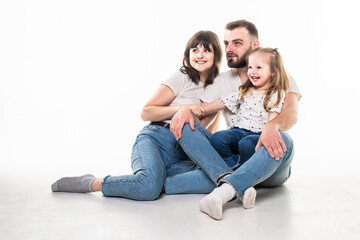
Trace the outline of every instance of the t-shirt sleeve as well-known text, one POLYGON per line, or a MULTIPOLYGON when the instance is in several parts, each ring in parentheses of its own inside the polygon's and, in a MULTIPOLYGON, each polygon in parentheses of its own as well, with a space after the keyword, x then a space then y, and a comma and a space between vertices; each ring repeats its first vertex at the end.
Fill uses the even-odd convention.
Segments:
POLYGON ((237 114, 237 113, 239 109, 240 99, 239 95, 239 91, 237 90, 233 92, 232 93, 225 97, 221 97, 221 100, 224 104, 232 113, 237 114))
MULTIPOLYGON (((280 113, 284 102, 285 96, 286 95, 284 91, 282 91, 282 97, 279 104, 275 107, 270 109, 269 112, 275 112, 280 113)), ((270 106, 276 103, 277 97, 277 92, 273 94, 270 99, 269 104, 270 106)))
POLYGON ((216 85, 218 84, 214 83, 206 87, 204 94, 200 98, 201 101, 204 102, 209 103, 220 98, 220 94, 219 90, 220 88, 216 85))
POLYGON ((290 82, 290 89, 287 91, 292 92, 293 92, 297 94, 298 94, 299 97, 301 97, 301 93, 294 78, 288 73, 287 72, 290 82))
POLYGON ((184 89, 184 85, 186 84, 186 75, 179 71, 177 71, 168 78, 161 84, 168 86, 173 92, 175 96, 178 96, 181 92, 182 89, 184 89))

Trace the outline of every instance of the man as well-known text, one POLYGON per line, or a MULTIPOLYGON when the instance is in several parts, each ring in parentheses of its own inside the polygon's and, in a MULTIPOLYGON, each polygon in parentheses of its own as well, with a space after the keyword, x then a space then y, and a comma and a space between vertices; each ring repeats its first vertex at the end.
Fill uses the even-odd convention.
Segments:
MULTIPOLYGON (((205 173, 215 186, 220 180, 230 184, 236 190, 229 200, 242 197, 246 189, 255 185, 270 186, 276 186, 281 184, 287 180, 290 175, 290 167, 293 156, 293 148, 292 141, 288 135, 281 133, 291 128, 297 122, 297 111, 300 94, 295 82, 292 80, 290 90, 286 97, 281 113, 274 119, 266 124, 255 148, 256 152, 244 165, 244 169, 247 169, 248 173, 237 170, 232 174, 226 177, 232 170, 222 159, 211 145, 209 139, 211 134, 205 130, 202 125, 206 125, 213 120, 214 116, 208 116, 201 120, 201 126, 198 122, 194 122, 194 117, 189 108, 183 108, 173 117, 170 128, 176 139, 178 139, 184 151, 201 169, 197 173, 193 175, 196 180, 196 186, 201 186, 200 182, 204 182, 203 187, 212 185, 201 175, 205 173), (242 181, 238 184, 238 179, 248 178, 252 171, 251 167, 258 166, 260 164, 265 165, 270 168, 275 168, 269 176, 260 176, 258 182, 250 182, 242 181), (236 186, 240 184, 244 184, 244 186, 236 186)), ((255 25, 245 20, 240 20, 226 24, 226 30, 224 39, 225 49, 228 65, 232 69, 227 72, 223 73, 215 79, 214 83, 208 87, 202 100, 204 105, 223 96, 227 95, 235 90, 248 79, 247 75, 246 56, 248 52, 255 48, 259 47, 258 33, 255 25)), ((185 181, 195 181, 188 176, 182 179, 182 176, 171 176, 165 183, 166 192, 168 193, 167 188, 171 189, 171 185, 178 181, 184 184, 185 181)), ((215 219, 221 218, 222 210, 217 206, 214 214, 214 208, 204 210, 200 203, 201 209, 215 219)), ((224 110, 223 114, 225 118, 227 125, 230 126, 230 111, 224 110)), ((184 188, 184 192, 201 192, 201 189, 192 189, 188 191, 184 188)), ((253 203, 248 205, 249 208, 253 203)))

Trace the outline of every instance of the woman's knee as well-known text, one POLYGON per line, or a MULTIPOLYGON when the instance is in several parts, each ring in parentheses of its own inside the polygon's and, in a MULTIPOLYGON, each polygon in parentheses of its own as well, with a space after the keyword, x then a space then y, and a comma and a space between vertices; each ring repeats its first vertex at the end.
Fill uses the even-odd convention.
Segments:
POLYGON ((139 189, 134 189, 134 191, 141 191, 140 195, 139 193, 139 199, 137 200, 149 201, 156 200, 160 195, 161 194, 164 182, 164 179, 162 178, 155 178, 148 176, 144 178, 139 182, 142 186, 141 190, 139 189))

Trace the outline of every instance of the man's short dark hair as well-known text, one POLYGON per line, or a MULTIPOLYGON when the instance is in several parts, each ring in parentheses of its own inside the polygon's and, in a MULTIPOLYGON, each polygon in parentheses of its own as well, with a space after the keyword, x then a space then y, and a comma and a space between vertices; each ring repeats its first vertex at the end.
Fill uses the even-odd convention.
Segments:
POLYGON ((258 38, 258 31, 255 25, 252 23, 243 19, 244 20, 239 20, 228 23, 225 27, 226 30, 230 30, 231 31, 237 28, 242 27, 248 30, 250 35, 254 37, 255 37, 256 41, 258 38))

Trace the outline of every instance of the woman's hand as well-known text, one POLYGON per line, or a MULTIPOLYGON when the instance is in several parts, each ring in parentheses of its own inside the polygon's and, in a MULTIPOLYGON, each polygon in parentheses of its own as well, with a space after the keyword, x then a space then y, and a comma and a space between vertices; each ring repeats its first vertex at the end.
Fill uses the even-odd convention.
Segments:
POLYGON ((173 117, 170 124, 170 130, 173 134, 176 140, 179 140, 181 137, 183 126, 187 123, 189 123, 191 129, 194 130, 195 130, 194 116, 190 108, 190 107, 184 107, 177 111, 177 112, 173 117))

